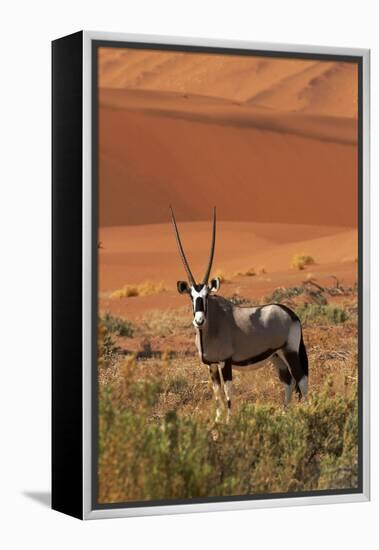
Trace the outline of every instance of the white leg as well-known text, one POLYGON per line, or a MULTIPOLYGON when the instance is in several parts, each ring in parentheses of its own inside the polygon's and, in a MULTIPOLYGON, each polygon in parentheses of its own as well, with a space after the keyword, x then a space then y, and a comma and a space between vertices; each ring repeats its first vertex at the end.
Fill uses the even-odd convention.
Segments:
POLYGON ((226 399, 227 409, 227 423, 229 422, 231 414, 232 394, 233 384, 232 386, 232 381, 229 380, 224 383, 224 390, 226 399))
POLYGON ((280 379, 284 387, 284 408, 286 409, 290 403, 292 396, 296 383, 290 372, 288 367, 288 363, 283 356, 279 356, 279 354, 276 354, 270 358, 271 361, 276 368, 280 379))
POLYGON ((217 424, 220 420, 222 414, 222 410, 220 405, 221 403, 221 382, 219 373, 217 365, 210 365, 209 368, 210 375, 211 377, 213 390, 216 403, 216 410, 215 421, 217 424))
POLYGON ((295 380, 292 380, 290 384, 284 384, 285 390, 284 407, 287 408, 291 401, 292 396, 295 386, 295 380))
POLYGON ((231 365, 226 362, 220 362, 218 368, 221 383, 223 388, 225 399, 225 403, 227 414, 226 420, 228 424, 231 414, 232 387, 231 372, 231 365), (228 367, 226 371, 224 367, 228 367), (224 371, 226 376, 224 378, 224 371))
POLYGON ((308 388, 308 376, 304 375, 298 384, 301 394, 301 395, 305 402, 307 400, 308 388))

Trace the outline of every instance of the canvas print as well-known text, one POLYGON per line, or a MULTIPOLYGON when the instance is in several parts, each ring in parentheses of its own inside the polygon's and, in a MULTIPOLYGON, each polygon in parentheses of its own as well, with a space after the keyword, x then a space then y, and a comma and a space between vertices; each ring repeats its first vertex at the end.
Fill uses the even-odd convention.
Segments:
POLYGON ((360 482, 359 416, 359 188, 359 63, 337 58, 199 51, 117 46, 96 49, 97 184, 98 204, 97 257, 97 337, 94 465, 97 504, 169 503, 358 491, 360 482))

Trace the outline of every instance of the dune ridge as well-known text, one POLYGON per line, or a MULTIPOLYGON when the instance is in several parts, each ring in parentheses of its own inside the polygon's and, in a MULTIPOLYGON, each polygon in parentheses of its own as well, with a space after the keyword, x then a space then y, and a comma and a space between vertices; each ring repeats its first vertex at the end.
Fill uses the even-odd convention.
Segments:
MULTIPOLYGON (((357 226, 357 146, 353 143, 332 142, 289 132, 285 127, 286 119, 282 118, 283 130, 269 128, 262 114, 261 126, 222 124, 209 120, 192 119, 188 113, 180 117, 144 110, 146 98, 139 109, 121 108, 125 100, 124 93, 116 91, 115 107, 111 106, 112 93, 106 93, 107 104, 99 107, 99 131, 100 225, 105 226, 166 222, 168 218, 167 207, 171 202, 175 207, 180 220, 206 220, 213 205, 218 205, 220 219, 227 220, 357 226)), ((348 132, 342 124, 333 126, 333 131, 348 132)), ((311 124, 313 132, 318 129, 317 120, 311 124)), ((300 121, 302 133, 307 131, 304 121, 300 121)), ((322 132, 326 132, 325 123, 322 132)))
POLYGON ((211 95, 230 100, 257 104, 280 110, 309 112, 327 115, 353 118, 357 116, 357 67, 354 63, 254 56, 242 56, 181 52, 169 52, 165 51, 101 48, 99 58, 100 88, 126 88, 207 95, 211 95))
POLYGON ((213 205, 217 203, 219 219, 264 222, 295 223, 357 227, 357 65, 353 63, 251 56, 244 56, 128 49, 101 48, 99 56, 99 156, 100 226, 108 226, 162 223, 168 221, 167 204, 174 204, 179 220, 206 220, 213 205))
POLYGON ((100 106, 104 108, 113 109, 138 111, 144 113, 181 119, 234 127, 246 127, 292 134, 313 139, 344 144, 357 144, 357 122, 355 118, 341 117, 300 113, 275 112, 255 106, 249 107, 227 100, 205 96, 190 95, 173 92, 167 93, 132 90, 101 89, 99 98, 100 106))

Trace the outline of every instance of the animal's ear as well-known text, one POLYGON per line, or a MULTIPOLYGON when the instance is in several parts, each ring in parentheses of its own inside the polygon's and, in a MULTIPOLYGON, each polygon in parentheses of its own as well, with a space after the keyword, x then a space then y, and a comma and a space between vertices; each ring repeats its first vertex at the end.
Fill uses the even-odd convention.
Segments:
POLYGON ((177 289, 180 294, 189 293, 190 291, 188 283, 185 281, 178 281, 177 284, 177 289))
POLYGON ((219 290, 221 282, 219 277, 216 277, 210 281, 209 290, 213 292, 217 292, 219 290))

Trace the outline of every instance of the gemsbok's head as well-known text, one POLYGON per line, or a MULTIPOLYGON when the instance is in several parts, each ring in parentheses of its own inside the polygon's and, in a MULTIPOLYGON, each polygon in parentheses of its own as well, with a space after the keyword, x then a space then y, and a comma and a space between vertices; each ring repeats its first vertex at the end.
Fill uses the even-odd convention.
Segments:
POLYGON ((197 284, 192 273, 185 255, 172 207, 170 206, 174 229, 179 252, 188 277, 188 281, 177 281, 177 289, 180 294, 188 294, 191 299, 194 317, 193 324, 196 328, 200 329, 207 323, 208 297, 211 292, 216 293, 220 287, 220 280, 217 276, 209 281, 214 256, 216 233, 216 208, 214 208, 213 223, 212 239, 208 264, 205 274, 201 283, 197 284))

